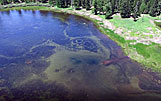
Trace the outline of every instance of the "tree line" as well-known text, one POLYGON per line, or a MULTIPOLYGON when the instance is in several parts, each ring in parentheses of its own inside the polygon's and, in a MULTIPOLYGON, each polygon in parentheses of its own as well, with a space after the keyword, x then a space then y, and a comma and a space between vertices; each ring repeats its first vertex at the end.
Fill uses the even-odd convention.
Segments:
POLYGON ((161 0, 0 0, 0 4, 3 5, 13 3, 27 2, 25 3, 33 2, 37 2, 48 3, 52 5, 57 5, 57 7, 63 8, 67 8, 71 6, 75 8, 77 10, 84 8, 87 10, 92 10, 92 11, 95 15, 100 14, 106 15, 104 16, 107 18, 111 18, 112 15, 116 13, 120 13, 121 17, 124 18, 128 18, 132 16, 134 19, 135 20, 142 14, 148 14, 151 16, 155 17, 160 15, 161 11, 161 0))

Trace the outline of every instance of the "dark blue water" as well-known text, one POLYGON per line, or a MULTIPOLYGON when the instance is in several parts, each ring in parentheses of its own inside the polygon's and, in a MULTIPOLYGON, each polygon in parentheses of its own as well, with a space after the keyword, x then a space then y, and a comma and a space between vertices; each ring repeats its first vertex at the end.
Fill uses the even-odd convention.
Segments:
POLYGON ((106 36, 99 32, 92 22, 77 16, 69 15, 65 14, 43 11, 19 10, 21 11, 12 11, 0 12, 0 99, 10 101, 39 101, 43 100, 56 101, 104 101, 111 100, 109 101, 118 100, 125 101, 129 100, 134 101, 140 101, 144 100, 157 101, 161 100, 160 96, 161 86, 157 80, 153 78, 153 76, 144 71, 140 65, 126 57, 123 53, 120 47, 106 36), (106 60, 111 62, 105 65, 101 63, 106 60))

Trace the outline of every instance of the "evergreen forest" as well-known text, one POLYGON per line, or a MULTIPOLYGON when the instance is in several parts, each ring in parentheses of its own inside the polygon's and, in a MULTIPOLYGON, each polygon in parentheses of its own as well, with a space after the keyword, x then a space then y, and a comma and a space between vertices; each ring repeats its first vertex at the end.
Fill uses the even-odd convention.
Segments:
POLYGON ((148 14, 153 17, 159 16, 161 12, 161 0, 0 0, 0 4, 3 5, 11 4, 16 3, 20 3, 24 2, 26 3, 35 2, 48 3, 52 6, 56 6, 60 8, 65 8, 72 7, 76 9, 77 10, 84 9, 88 10, 92 10, 92 11, 96 16, 97 14, 106 15, 104 16, 108 19, 111 18, 112 15, 116 13, 120 13, 120 14, 122 18, 126 18, 133 17, 135 21, 141 14, 148 14))

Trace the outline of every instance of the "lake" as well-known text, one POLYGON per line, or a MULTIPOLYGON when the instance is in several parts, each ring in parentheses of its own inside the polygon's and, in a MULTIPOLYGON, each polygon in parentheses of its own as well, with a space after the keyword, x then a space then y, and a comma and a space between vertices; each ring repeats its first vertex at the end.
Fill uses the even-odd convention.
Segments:
POLYGON ((92 22, 77 16, 46 11, 19 10, 19 11, 14 10, 8 11, 0 12, 0 100, 13 101, 42 101, 46 100, 53 101, 113 101, 117 100, 120 101, 140 101, 144 100, 149 101, 161 101, 161 78, 155 73, 149 73, 142 69, 141 65, 125 56, 120 46, 106 36, 102 34, 92 22))

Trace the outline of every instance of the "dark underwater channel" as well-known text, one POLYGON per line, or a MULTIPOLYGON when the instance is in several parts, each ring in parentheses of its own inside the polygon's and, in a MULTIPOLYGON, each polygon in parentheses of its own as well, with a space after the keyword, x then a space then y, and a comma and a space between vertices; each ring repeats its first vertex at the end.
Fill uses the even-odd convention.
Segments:
POLYGON ((10 11, 0 12, 0 101, 71 101, 116 101, 140 101, 144 100, 149 101, 161 101, 161 78, 156 74, 149 73, 142 69, 142 66, 128 58, 122 58, 125 57, 120 47, 106 36, 99 32, 92 22, 77 16, 45 11, 18 10, 20 11, 10 11), (110 63, 107 65, 103 65, 102 62, 109 59, 110 63))

